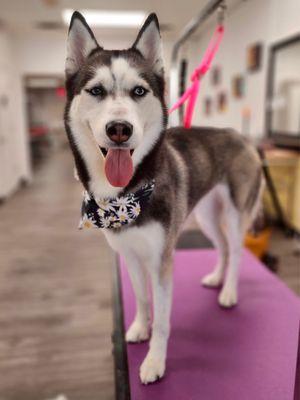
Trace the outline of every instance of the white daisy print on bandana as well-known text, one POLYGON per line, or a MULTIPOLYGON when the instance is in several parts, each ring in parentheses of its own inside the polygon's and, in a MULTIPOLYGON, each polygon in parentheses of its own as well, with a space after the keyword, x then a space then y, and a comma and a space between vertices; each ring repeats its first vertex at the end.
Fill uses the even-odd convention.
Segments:
POLYGON ((81 220, 79 225, 79 229, 80 229, 84 228, 89 229, 93 227, 97 227, 97 225, 96 221, 91 214, 89 217, 87 214, 84 214, 81 220))
POLYGON ((136 202, 134 202, 130 208, 129 213, 130 216, 137 217, 140 213, 141 209, 140 205, 136 202))

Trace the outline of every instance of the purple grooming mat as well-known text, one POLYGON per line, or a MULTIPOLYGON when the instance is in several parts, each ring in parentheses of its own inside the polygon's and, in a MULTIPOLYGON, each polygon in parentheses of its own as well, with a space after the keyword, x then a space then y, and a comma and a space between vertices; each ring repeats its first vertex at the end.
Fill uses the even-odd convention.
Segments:
MULTIPOLYGON (((212 250, 177 250, 174 261, 174 283, 171 334, 169 342, 166 374, 162 380, 146 386, 142 385, 139 380, 139 367, 148 350, 148 343, 127 345, 127 350, 131 400, 293 400, 296 391, 295 386, 300 314, 300 299, 295 295, 274 275, 270 272, 251 254, 245 250, 243 254, 239 287, 239 306, 229 310, 223 309, 216 303, 219 290, 203 288, 200 282, 202 277, 211 271, 216 262, 216 252, 212 250)), ((125 328, 129 327, 135 312, 135 301, 130 281, 123 261, 121 261, 121 283, 125 328)))

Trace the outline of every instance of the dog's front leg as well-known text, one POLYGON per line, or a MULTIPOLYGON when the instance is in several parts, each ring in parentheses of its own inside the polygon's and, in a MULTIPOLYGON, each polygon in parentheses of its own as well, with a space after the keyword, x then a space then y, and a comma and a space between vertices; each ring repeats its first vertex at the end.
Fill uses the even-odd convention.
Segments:
POLYGON ((171 257, 168 257, 167 261, 163 262, 162 265, 152 265, 148 264, 152 284, 153 300, 153 310, 154 312, 152 330, 152 334, 149 351, 140 368, 140 378, 143 384, 147 384, 155 381, 164 375, 166 362, 167 346, 170 329, 170 316, 172 297, 172 261, 171 257))
POLYGON ((136 314, 134 319, 132 323, 128 329, 126 333, 126 341, 131 343, 140 342, 149 339, 149 329, 148 325, 149 321, 149 303, 147 293, 147 281, 146 272, 140 262, 136 254, 132 251, 128 251, 123 254, 126 262, 127 268, 132 284, 135 293, 136 301, 136 314))

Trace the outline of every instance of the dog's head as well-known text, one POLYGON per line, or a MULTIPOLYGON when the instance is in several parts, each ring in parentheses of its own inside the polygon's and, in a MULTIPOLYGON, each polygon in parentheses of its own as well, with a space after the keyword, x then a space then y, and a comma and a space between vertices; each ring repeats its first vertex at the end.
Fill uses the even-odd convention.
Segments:
POLYGON ((105 194, 109 194, 109 188, 127 186, 137 166, 157 141, 167 122, 167 114, 164 99, 164 85, 162 49, 158 20, 154 13, 149 16, 140 31, 134 44, 128 50, 104 50, 97 42, 93 33, 80 13, 75 12, 70 23, 67 48, 66 71, 67 104, 66 111, 66 127, 79 175, 86 188, 99 194, 98 184, 107 189, 105 194))

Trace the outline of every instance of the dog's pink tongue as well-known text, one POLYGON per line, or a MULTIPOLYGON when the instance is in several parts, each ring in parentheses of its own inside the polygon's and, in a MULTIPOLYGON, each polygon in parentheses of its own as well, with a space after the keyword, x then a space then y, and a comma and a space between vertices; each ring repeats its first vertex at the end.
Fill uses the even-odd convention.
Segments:
POLYGON ((105 159, 105 170, 106 176, 111 185, 117 187, 125 187, 129 182, 133 174, 133 165, 132 160, 129 149, 109 149, 105 159))

